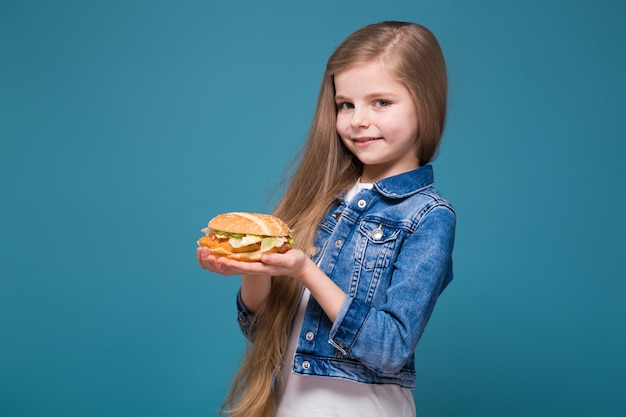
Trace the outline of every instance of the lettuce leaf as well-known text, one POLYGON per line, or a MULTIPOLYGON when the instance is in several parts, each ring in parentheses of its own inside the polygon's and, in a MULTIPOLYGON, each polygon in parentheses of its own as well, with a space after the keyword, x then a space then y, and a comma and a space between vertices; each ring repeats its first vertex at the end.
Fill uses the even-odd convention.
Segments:
POLYGON ((233 237, 229 238, 229 243, 235 248, 236 248, 253 244, 262 241, 262 237, 261 236, 253 235, 242 235, 242 237, 241 238, 237 237, 233 237))
POLYGON ((221 238, 231 238, 240 239, 247 235, 244 234, 230 233, 229 232, 217 231, 214 230, 213 233, 215 233, 215 235, 221 238))

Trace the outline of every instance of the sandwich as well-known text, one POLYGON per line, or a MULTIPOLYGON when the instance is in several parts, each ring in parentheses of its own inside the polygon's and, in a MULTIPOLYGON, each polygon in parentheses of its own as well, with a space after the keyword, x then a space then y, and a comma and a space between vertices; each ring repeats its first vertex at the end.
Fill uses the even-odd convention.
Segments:
POLYGON ((211 253, 215 256, 241 261, 252 262, 260 261, 263 254, 268 253, 284 253, 291 249, 294 244, 294 239, 288 226, 281 220, 271 215, 245 212, 231 212, 218 215, 210 220, 207 227, 201 230, 205 235, 198 240, 198 245, 208 247, 211 253))

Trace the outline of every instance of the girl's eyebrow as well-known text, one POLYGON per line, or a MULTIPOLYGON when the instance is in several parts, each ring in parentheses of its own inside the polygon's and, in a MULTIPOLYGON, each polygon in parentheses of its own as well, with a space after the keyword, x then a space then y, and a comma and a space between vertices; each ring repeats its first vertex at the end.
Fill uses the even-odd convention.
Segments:
MULTIPOLYGON (((377 98, 385 98, 383 97, 391 98, 395 98, 396 94, 390 92, 380 91, 381 92, 376 92, 368 93, 365 97, 366 100, 371 100, 377 98)), ((340 94, 336 95, 335 96, 335 101, 350 101, 351 99, 340 94)))

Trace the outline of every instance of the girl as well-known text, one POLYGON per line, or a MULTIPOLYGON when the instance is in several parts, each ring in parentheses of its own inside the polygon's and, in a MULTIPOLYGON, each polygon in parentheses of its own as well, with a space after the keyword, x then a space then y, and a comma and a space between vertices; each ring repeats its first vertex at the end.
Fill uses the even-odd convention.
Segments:
POLYGON ((445 63, 437 41, 430 31, 420 25, 401 22, 384 22, 364 27, 348 37, 330 57, 324 75, 315 116, 297 168, 284 195, 273 213, 292 227, 297 247, 284 254, 266 254, 261 262, 247 263, 212 257, 204 247, 196 250, 200 266, 218 274, 242 276, 237 300, 239 323, 250 344, 239 372, 235 376, 225 412, 235 417, 377 416, 416 416, 411 389, 415 387, 414 351, 440 293, 452 279, 452 255, 455 227, 455 212, 433 187, 433 170, 430 164, 438 148, 445 121, 447 86, 445 63))

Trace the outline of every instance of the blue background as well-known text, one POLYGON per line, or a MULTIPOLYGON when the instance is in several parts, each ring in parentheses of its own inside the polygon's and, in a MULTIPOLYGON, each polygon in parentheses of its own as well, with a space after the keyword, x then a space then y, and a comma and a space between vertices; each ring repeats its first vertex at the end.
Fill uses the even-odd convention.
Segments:
POLYGON ((196 267, 195 243, 207 221, 216 213, 233 210, 269 211, 278 198, 283 171, 301 144, 309 127, 326 58, 343 38, 364 24, 387 19, 419 21, 439 37, 447 58, 450 78, 449 120, 440 154, 435 163, 437 186, 457 207, 456 279, 441 299, 417 351, 418 385, 415 394, 419 416, 624 416, 626 329, 624 245, 626 203, 624 181, 626 86, 626 7, 624 1, 379 1, 361 0, 301 2, 117 1, 0 1, 0 416, 212 416, 220 405, 245 346, 236 325, 234 303, 238 279, 215 276, 196 267))

